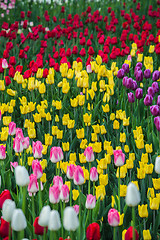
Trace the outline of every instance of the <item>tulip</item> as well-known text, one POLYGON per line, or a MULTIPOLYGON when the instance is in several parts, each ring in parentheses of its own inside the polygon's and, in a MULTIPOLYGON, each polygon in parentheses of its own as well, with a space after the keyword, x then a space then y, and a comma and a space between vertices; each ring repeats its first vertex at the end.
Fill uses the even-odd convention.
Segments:
POLYGON ((56 163, 62 160, 63 158, 63 152, 61 148, 62 147, 52 147, 50 151, 50 160, 54 163, 56 163))
POLYGON ((146 97, 144 99, 144 103, 146 106, 150 106, 152 104, 153 98, 151 95, 146 94, 146 97))
POLYGON ((53 180, 53 184, 58 186, 61 191, 62 184, 63 186, 63 181, 62 177, 58 176, 54 176, 53 180))
POLYGON ((77 215, 79 214, 79 205, 74 205, 73 207, 77 215))
POLYGON ((127 78, 125 84, 126 88, 131 89, 133 88, 133 79, 131 78, 127 78))
POLYGON ((131 103, 135 102, 135 97, 133 93, 131 92, 129 93, 128 94, 128 99, 129 103, 131 103))
POLYGON ((23 166, 17 166, 15 169, 15 174, 16 184, 19 186, 23 186, 21 187, 26 186, 29 184, 29 175, 27 169, 23 166))
POLYGON ((149 87, 147 91, 148 95, 151 95, 153 98, 155 94, 154 88, 153 87, 149 87))
POLYGON ((49 217, 48 228, 50 231, 57 231, 61 228, 61 224, 60 217, 58 211, 54 210, 53 209, 50 213, 49 217))
POLYGON ((41 142, 39 141, 34 142, 34 140, 32 146, 33 154, 34 158, 42 158, 42 153, 43 147, 41 142))
POLYGON ((3 69, 7 69, 8 67, 8 63, 6 59, 2 59, 2 67, 3 69))
POLYGON ((108 222, 110 226, 115 227, 119 225, 120 221, 120 217, 118 211, 115 209, 113 208, 109 210, 108 215, 108 222))
POLYGON ((119 69, 117 75, 118 78, 123 78, 124 76, 124 72, 125 74, 124 69, 119 69))
POLYGON ((144 72, 144 77, 147 79, 151 77, 151 73, 150 69, 146 69, 144 72))
POLYGON ((30 181, 28 187, 28 192, 32 193, 36 193, 39 189, 36 175, 32 174, 29 176, 30 181))
POLYGON ((122 68, 124 71, 124 73, 129 73, 129 64, 124 63, 122 66, 122 68))
POLYGON ((94 161, 94 157, 93 148, 91 147, 87 147, 84 152, 84 154, 86 157, 86 161, 89 162, 93 162, 94 161))
POLYGON ((60 200, 60 190, 58 185, 53 185, 53 186, 49 188, 49 201, 54 204, 58 203, 60 200))
POLYGON ((24 139, 23 132, 21 128, 16 128, 16 137, 18 137, 23 140, 24 139))
POLYGON ((135 96, 137 99, 141 99, 143 96, 143 89, 139 88, 137 88, 135 92, 135 96))
POLYGON ((158 82, 153 82, 152 85, 152 87, 156 94, 158 91, 159 93, 159 89, 158 82))
POLYGON ((66 204, 69 200, 69 187, 68 186, 64 184, 65 185, 62 185, 60 194, 60 198, 63 202, 64 200, 66 204))
POLYGON ((91 194, 89 194, 88 196, 87 194, 86 204, 85 202, 85 207, 88 209, 93 209, 95 207, 96 203, 96 197, 91 194))
POLYGON ((160 174, 160 157, 156 157, 155 162, 155 172, 158 174, 160 174))
POLYGON ((158 116, 154 118, 154 123, 158 131, 160 131, 160 116, 158 116))
POLYGON ((127 191, 125 200, 127 205, 133 207, 137 206, 139 203, 141 199, 140 198, 140 194, 137 187, 134 183, 130 182, 127 188, 127 191))
POLYGON ((95 223, 91 223, 87 228, 86 233, 86 239, 89 240, 99 240, 101 239, 100 232, 100 228, 99 224, 94 222, 95 223))
POLYGON ((35 234, 38 235, 43 235, 44 233, 44 227, 43 227, 38 224, 39 218, 40 217, 36 217, 36 218, 33 225, 35 234))
POLYGON ((137 71, 136 76, 136 81, 140 81, 139 82, 143 80, 143 74, 142 70, 138 70, 140 71, 137 71))
POLYGON ((94 182, 98 180, 98 175, 97 168, 96 167, 92 167, 90 170, 90 179, 93 183, 94 182))
POLYGON ((160 112, 159 107, 158 105, 152 105, 151 107, 150 105, 150 110, 152 115, 154 116, 158 116, 160 112))
POLYGON ((11 122, 9 124, 9 135, 11 135, 11 136, 16 134, 16 123, 12 122, 11 122))
POLYGON ((131 88, 134 92, 136 90, 138 86, 136 81, 134 79, 132 83, 132 88, 131 88))
POLYGON ((137 231, 138 230, 134 229, 131 225, 127 230, 125 234, 125 240, 129 240, 133 239, 133 233, 135 233, 135 240, 138 240, 139 238, 139 236, 137 231))
POLYGON ((84 182, 84 173, 82 168, 78 165, 77 167, 76 165, 74 176, 74 184, 77 185, 82 185, 84 182))
POLYGON ((11 226, 14 231, 20 231, 24 230, 27 226, 27 224, 25 216, 22 210, 20 209, 15 209, 13 213, 11 222, 11 226))
POLYGON ((75 165, 71 164, 67 166, 67 171, 66 176, 67 174, 68 179, 73 179, 74 177, 75 165))
POLYGON ((157 81, 160 77, 160 72, 157 70, 155 70, 152 75, 152 79, 153 81, 157 81))
POLYGON ((36 159, 37 160, 33 160, 32 164, 32 168, 34 173, 35 176, 36 174, 37 179, 40 179, 42 177, 43 173, 42 167, 39 161, 36 159))
POLYGON ((22 142, 23 146, 23 149, 28 149, 29 147, 29 137, 25 137, 22 142))
POLYGON ((11 222, 12 216, 14 211, 16 207, 15 202, 10 199, 9 199, 5 200, 5 201, 2 207, 2 214, 5 221, 10 222, 11 222))
POLYGON ((124 166, 125 158, 125 154, 121 152, 123 151, 121 150, 114 150, 114 164, 118 167, 122 166, 123 164, 124 166))
POLYGON ((50 214, 51 210, 49 205, 45 206, 44 206, 41 211, 40 214, 38 222, 39 225, 43 227, 47 227, 48 226, 50 214))
POLYGON ((13 148, 16 153, 24 152, 23 151, 23 146, 22 139, 18 137, 15 137, 13 143, 13 148))
POLYGON ((6 146, 0 145, 0 160, 2 160, 6 158, 6 146))
POLYGON ((79 221, 76 213, 73 207, 66 207, 64 211, 63 221, 63 225, 66 230, 69 231, 76 231, 76 230, 79 226, 79 221))
POLYGON ((4 239, 9 239, 10 235, 11 237, 10 232, 10 223, 4 220, 2 216, 0 219, 0 236, 4 239))
POLYGON ((157 105, 160 106, 160 95, 158 95, 157 100, 157 105))

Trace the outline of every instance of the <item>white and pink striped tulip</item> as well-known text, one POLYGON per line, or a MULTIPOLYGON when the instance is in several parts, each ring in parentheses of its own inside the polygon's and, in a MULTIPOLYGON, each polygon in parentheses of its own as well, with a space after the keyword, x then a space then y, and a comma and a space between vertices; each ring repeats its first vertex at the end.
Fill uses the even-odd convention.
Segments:
POLYGON ((93 209, 95 207, 96 203, 96 196, 91 195, 93 194, 88 194, 90 195, 87 195, 86 204, 85 205, 87 209, 93 209))
POLYGON ((110 226, 114 227, 118 226, 120 221, 120 217, 118 211, 115 209, 113 208, 109 210, 108 215, 108 222, 110 226))
POLYGON ((39 161, 38 160, 38 159, 34 160, 33 159, 32 165, 33 173, 36 175, 37 179, 41 178, 43 174, 42 166, 41 165, 39 161))
POLYGON ((56 163, 62 160, 63 158, 63 152, 61 148, 62 147, 52 147, 50 151, 50 158, 51 162, 56 163))
POLYGON ((33 140, 32 149, 34 158, 42 158, 42 153, 43 147, 41 142, 39 141, 34 142, 33 140))
POLYGON ((53 204, 59 203, 60 199, 60 190, 58 185, 53 185, 53 186, 49 188, 49 201, 53 204))
POLYGON ((93 162, 94 161, 94 157, 93 148, 91 147, 87 147, 84 152, 84 154, 86 157, 86 161, 89 162, 93 162))

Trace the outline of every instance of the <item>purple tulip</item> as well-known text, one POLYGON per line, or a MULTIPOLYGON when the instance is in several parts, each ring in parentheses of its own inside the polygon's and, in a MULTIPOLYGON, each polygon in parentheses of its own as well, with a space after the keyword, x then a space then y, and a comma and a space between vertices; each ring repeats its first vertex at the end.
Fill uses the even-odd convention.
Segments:
POLYGON ((160 77, 160 73, 157 69, 156 71, 154 71, 152 75, 152 79, 153 81, 157 81, 160 77))
POLYGON ((155 94, 154 88, 153 90, 153 87, 149 87, 147 91, 148 95, 151 95, 153 98, 155 94))
POLYGON ((154 123, 158 131, 160 131, 160 116, 158 116, 154 118, 154 123))
POLYGON ((159 106, 157 105, 152 105, 151 107, 150 105, 150 110, 152 115, 154 116, 158 116, 160 112, 159 110, 159 106))
POLYGON ((151 77, 151 73, 150 69, 146 69, 144 72, 144 77, 147 79, 151 77))
POLYGON ((126 76, 124 77, 122 82, 123 86, 126 86, 126 80, 129 78, 126 76))
POLYGON ((141 99, 143 96, 143 89, 139 88, 137 88, 135 92, 135 96, 137 99, 141 99))
POLYGON ((160 106, 160 95, 158 95, 157 100, 157 105, 160 106))
POLYGON ((118 78, 123 78, 124 76, 124 70, 123 69, 119 69, 117 75, 118 78))
POLYGON ((139 67, 135 67, 134 72, 134 76, 136 77, 137 72, 142 69, 139 67))
POLYGON ((133 81, 132 91, 133 89, 135 91, 136 90, 138 86, 136 81, 134 80, 133 81))
POLYGON ((152 104, 153 98, 151 95, 146 94, 146 97, 144 99, 144 103, 146 106, 150 106, 152 104))
POLYGON ((142 70, 138 70, 140 71, 137 71, 136 76, 136 81, 137 81, 141 82, 143 79, 143 74, 142 70))
POLYGON ((159 92, 159 89, 158 82, 153 82, 152 84, 153 90, 154 88, 155 93, 159 92))
POLYGON ((132 89, 133 85, 133 79, 131 78, 127 78, 126 81, 126 88, 131 89, 132 89))
POLYGON ((129 64, 124 63, 122 66, 122 68, 124 71, 124 73, 129 73, 129 64))
POLYGON ((133 93, 131 92, 129 92, 128 95, 128 101, 131 103, 135 102, 135 97, 133 93))
POLYGON ((139 61, 136 65, 136 67, 140 67, 138 68, 142 69, 142 63, 140 62, 139 61))

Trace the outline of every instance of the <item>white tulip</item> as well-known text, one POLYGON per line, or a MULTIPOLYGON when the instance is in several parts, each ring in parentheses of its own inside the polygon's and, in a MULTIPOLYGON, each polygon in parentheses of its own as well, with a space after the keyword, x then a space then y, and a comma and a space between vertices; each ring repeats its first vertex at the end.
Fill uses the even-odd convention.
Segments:
POLYGON ((15 209, 13 213, 12 219, 11 222, 11 226, 14 231, 20 231, 24 230, 27 226, 27 224, 25 216, 22 210, 20 209, 15 209))
POLYGON ((139 193, 137 186, 133 183, 131 181, 127 187, 127 191, 125 200, 127 205, 131 207, 137 206, 139 203, 141 199, 140 198, 140 191, 139 193))
POLYGON ((59 212, 55 210, 52 210, 50 213, 48 227, 49 230, 54 231, 58 231, 61 227, 61 223, 60 219, 59 212))
POLYGON ((155 172, 158 174, 160 174, 160 157, 156 157, 155 162, 155 172))
POLYGON ((23 166, 18 166, 15 168, 15 172, 16 184, 19 186, 23 186, 21 187, 26 186, 28 185, 30 181, 29 180, 29 175, 27 169, 23 166))
POLYGON ((16 207, 15 202, 10 199, 8 199, 3 203, 2 210, 2 215, 5 221, 10 222, 11 222, 11 221, 13 214, 14 211, 16 207))
POLYGON ((45 206, 44 206, 41 211, 40 214, 38 222, 39 225, 43 227, 47 227, 48 225, 50 214, 51 210, 49 205, 45 206))
POLYGON ((76 213, 73 207, 66 207, 64 211, 63 224, 64 228, 69 231, 75 231, 79 226, 79 221, 76 213))

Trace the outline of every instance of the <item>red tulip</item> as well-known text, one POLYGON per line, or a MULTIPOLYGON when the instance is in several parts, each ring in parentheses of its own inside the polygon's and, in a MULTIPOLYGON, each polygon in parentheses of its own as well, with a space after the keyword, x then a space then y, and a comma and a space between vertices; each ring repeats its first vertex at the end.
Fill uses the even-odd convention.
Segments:
MULTIPOLYGON (((127 230, 126 234, 125 235, 125 240, 133 240, 133 228, 131 225, 127 230)), ((137 231, 135 228, 135 234, 136 240, 140 239, 139 238, 139 236, 137 231)))
POLYGON ((3 238, 7 237, 9 234, 9 222, 6 222, 1 216, 0 223, 1 221, 0 230, 0 236, 3 238))
POLYGON ((86 234, 86 236, 87 240, 100 240, 101 236, 100 235, 100 228, 98 224, 99 223, 95 223, 95 222, 91 224, 87 227, 86 234))
POLYGON ((11 199, 11 195, 9 190, 5 189, 0 195, 0 208, 2 209, 3 204, 6 199, 11 199))

